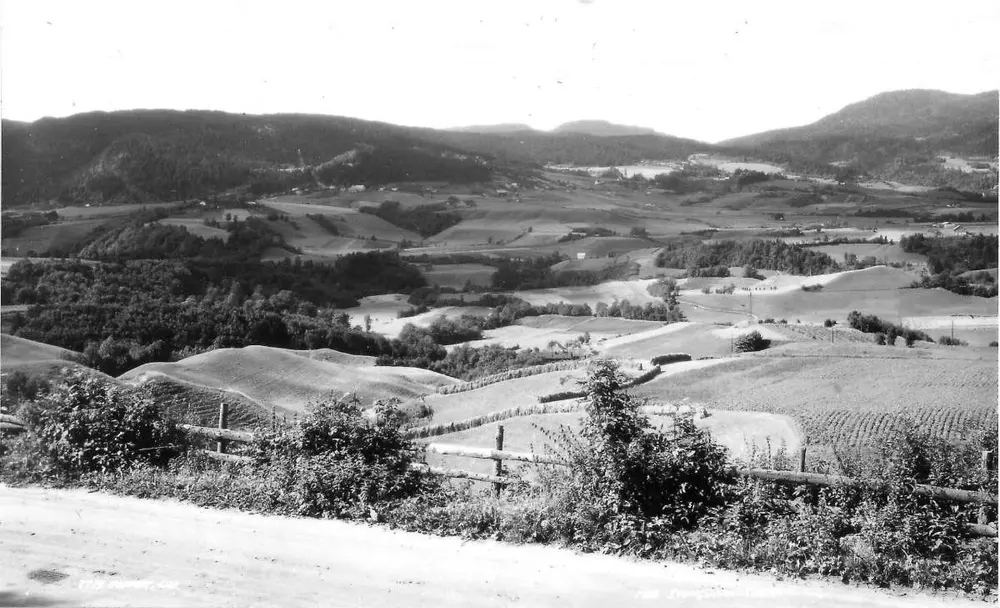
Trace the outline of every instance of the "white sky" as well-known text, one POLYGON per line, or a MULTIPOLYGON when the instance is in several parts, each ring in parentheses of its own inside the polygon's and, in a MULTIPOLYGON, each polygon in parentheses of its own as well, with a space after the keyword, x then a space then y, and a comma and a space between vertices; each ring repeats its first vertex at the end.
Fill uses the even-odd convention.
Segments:
POLYGON ((850 103, 887 90, 924 87, 969 94, 997 88, 1000 69, 997 41, 1000 1, 899 2, 886 0, 646 2, 621 0, 449 1, 426 0, 329 2, 200 0, 196 1, 4 0, 0 2, 0 115, 22 121, 89 111, 140 108, 212 109, 248 113, 321 113, 437 128, 519 121, 544 130, 569 120, 596 119, 652 127, 664 133, 713 141, 769 129, 809 123, 850 103))

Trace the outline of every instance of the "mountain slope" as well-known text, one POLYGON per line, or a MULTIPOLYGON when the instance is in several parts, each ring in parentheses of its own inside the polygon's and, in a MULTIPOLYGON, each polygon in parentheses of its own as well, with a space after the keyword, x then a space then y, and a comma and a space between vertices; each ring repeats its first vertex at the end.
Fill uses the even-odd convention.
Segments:
POLYGON ((55 198, 65 202, 172 200, 212 194, 235 188, 249 188, 255 193, 285 190, 297 185, 312 185, 320 179, 325 183, 366 183, 437 180, 459 182, 489 181, 493 171, 492 159, 473 158, 443 143, 431 142, 421 136, 422 130, 350 118, 308 115, 274 115, 252 116, 202 111, 139 110, 108 113, 87 113, 59 119, 47 118, 31 123, 2 121, 2 184, 5 206, 55 198))
POLYGON ((831 172, 830 163, 847 163, 864 173, 890 180, 935 187, 948 186, 972 190, 986 190, 997 184, 997 172, 967 173, 946 169, 935 158, 944 153, 965 156, 996 156, 998 145, 998 126, 1000 101, 997 90, 973 95, 962 95, 930 90, 907 90, 884 93, 850 105, 809 125, 760 133, 718 143, 734 152, 749 153, 763 160, 784 163, 794 170, 806 172, 831 172))
POLYGON ((772 142, 802 140, 843 136, 871 136, 881 138, 909 138, 930 140, 935 144, 965 148, 959 151, 970 154, 995 154, 997 146, 998 91, 991 91, 973 95, 962 95, 933 90, 906 90, 883 93, 850 105, 809 125, 760 133, 721 142, 720 145, 743 147, 761 146, 772 142))

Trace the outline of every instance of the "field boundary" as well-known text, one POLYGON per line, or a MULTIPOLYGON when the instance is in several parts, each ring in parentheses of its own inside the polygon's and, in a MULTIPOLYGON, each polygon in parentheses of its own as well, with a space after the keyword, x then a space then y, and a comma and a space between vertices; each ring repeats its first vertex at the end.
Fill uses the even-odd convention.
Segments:
MULTIPOLYGON (((504 425, 498 425, 495 449, 431 443, 423 446, 424 452, 478 459, 489 459, 495 462, 494 474, 491 475, 458 469, 431 466, 420 462, 411 463, 410 469, 422 473, 491 483, 498 496, 504 486, 524 482, 520 479, 503 475, 503 460, 509 460, 547 466, 568 466, 567 462, 554 455, 504 451, 504 425)), ((799 471, 787 471, 731 467, 731 472, 738 476, 767 481, 815 486, 839 486, 874 489, 884 487, 883 482, 863 480, 842 476, 804 472, 806 449, 803 445, 799 455, 799 471)), ((218 441, 217 451, 202 450, 208 457, 231 462, 248 462, 249 457, 225 453, 226 441, 248 442, 253 440, 255 434, 243 431, 233 431, 225 428, 225 406, 220 408, 220 428, 196 427, 188 424, 180 427, 188 433, 218 441)), ((941 487, 914 483, 909 489, 915 494, 951 502, 996 506, 1000 503, 997 495, 984 492, 941 487)), ((978 523, 968 524, 967 528, 972 534, 994 538, 998 536, 997 527, 989 525, 985 517, 985 510, 981 509, 978 523)), ((992 453, 983 451, 982 466, 988 470, 992 453)))
POLYGON ((473 390, 508 380, 518 379, 555 371, 571 371, 581 368, 586 364, 586 360, 579 360, 555 362, 512 370, 487 376, 474 380, 451 385, 438 387, 435 393, 445 395, 473 390))
MULTIPOLYGON (((442 467, 434 467, 422 462, 411 463, 410 469, 421 473, 492 483, 497 495, 505 485, 525 482, 503 474, 503 460, 553 466, 570 466, 556 455, 503 451, 504 425, 498 425, 495 449, 432 443, 423 445, 424 452, 478 459, 487 459, 495 461, 495 470, 493 475, 442 467)), ((767 481, 815 486, 837 486, 876 489, 884 487, 883 483, 871 480, 861 480, 844 476, 804 472, 806 447, 802 446, 799 456, 799 471, 788 471, 731 467, 731 472, 738 476, 767 481)), ((218 442, 215 450, 197 450, 210 458, 221 461, 241 463, 250 462, 251 457, 227 453, 228 442, 249 443, 255 439, 255 433, 225 428, 228 407, 222 403, 219 412, 219 426, 214 428, 183 424, 178 427, 188 434, 218 442)), ((909 489, 915 494, 951 502, 996 506, 1000 503, 998 496, 985 492, 941 487, 924 484, 912 484, 909 489)), ((985 517, 985 509, 980 509, 979 523, 967 524, 967 530, 976 535, 994 538, 998 536, 997 527, 989 524, 985 517)), ((0 414, 0 424, 16 433, 26 431, 27 427, 21 419, 8 414, 0 414)), ((989 470, 992 453, 984 450, 981 462, 983 469, 989 470)))

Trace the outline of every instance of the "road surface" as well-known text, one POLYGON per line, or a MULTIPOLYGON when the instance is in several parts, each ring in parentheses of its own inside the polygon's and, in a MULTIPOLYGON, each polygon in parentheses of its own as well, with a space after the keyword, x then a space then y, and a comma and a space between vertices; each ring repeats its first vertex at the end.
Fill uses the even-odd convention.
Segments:
POLYGON ((344 522, 286 518, 206 509, 171 501, 142 500, 76 490, 15 489, 0 485, 0 606, 363 606, 367 607, 512 606, 758 606, 891 607, 983 605, 965 601, 910 593, 904 596, 831 582, 782 581, 769 577, 700 569, 685 565, 641 562, 542 546, 521 546, 427 536, 344 522))

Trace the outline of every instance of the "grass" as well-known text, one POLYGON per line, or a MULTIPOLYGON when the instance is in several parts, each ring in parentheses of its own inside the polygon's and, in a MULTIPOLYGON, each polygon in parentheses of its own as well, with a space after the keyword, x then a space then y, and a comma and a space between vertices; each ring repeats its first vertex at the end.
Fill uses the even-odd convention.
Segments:
POLYGON ((41 226, 34 226, 26 229, 18 236, 3 239, 3 248, 18 257, 25 256, 30 250, 40 254, 52 248, 72 247, 81 244, 84 238, 107 220, 94 219, 68 220, 53 224, 41 226))
POLYGON ((276 406, 292 412, 302 412, 310 402, 332 395, 356 394, 366 407, 375 400, 392 398, 409 399, 432 392, 440 385, 455 383, 454 379, 426 370, 401 367, 372 367, 371 358, 348 355, 329 350, 311 351, 296 351, 251 345, 241 349, 219 349, 191 357, 175 363, 154 363, 141 366, 124 374, 120 379, 139 384, 151 378, 173 379, 194 385, 238 394, 265 407, 276 406))
POLYGON ((563 390, 577 390, 576 381, 585 377, 585 370, 579 370, 550 372, 522 378, 495 383, 481 388, 448 395, 430 395, 425 398, 426 403, 434 409, 432 424, 439 424, 466 419, 500 410, 516 407, 520 405, 533 405, 538 403, 537 397, 563 390))

